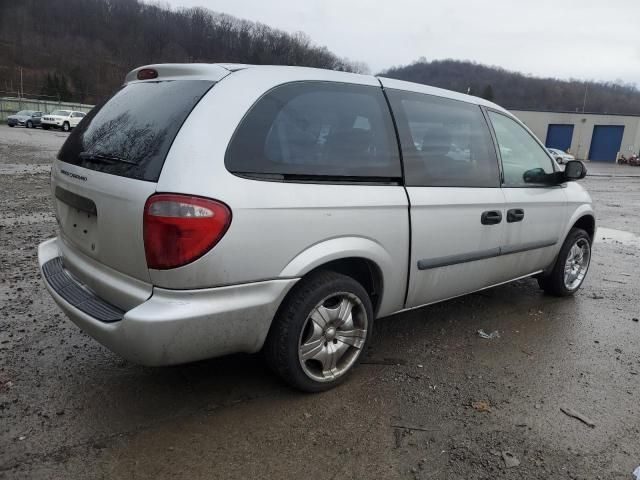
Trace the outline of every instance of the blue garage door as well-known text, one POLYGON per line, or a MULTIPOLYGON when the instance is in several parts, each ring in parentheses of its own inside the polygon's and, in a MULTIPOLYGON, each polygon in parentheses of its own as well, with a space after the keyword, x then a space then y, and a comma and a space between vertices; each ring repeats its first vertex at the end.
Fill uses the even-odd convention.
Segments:
POLYGON ((594 127, 589 154, 589 159, 595 161, 615 161, 617 153, 620 151, 624 130, 624 126, 610 125, 596 125, 594 127))
POLYGON ((549 148, 553 148, 566 151, 571 147, 574 125, 570 124, 549 124, 547 134, 545 145, 549 148))

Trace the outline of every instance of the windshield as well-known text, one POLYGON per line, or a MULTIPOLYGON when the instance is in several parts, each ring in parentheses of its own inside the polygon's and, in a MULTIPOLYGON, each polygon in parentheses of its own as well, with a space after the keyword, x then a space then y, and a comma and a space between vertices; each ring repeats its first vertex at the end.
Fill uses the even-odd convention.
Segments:
POLYGON ((167 81, 134 83, 125 86, 114 94, 109 100, 93 109, 73 131, 61 149, 58 158, 62 161, 94 170, 126 177, 149 181, 157 181, 169 149, 180 128, 193 108, 215 82, 200 80, 167 81))
POLYGON ((56 110, 51 113, 51 115, 58 116, 68 116, 70 115, 70 111, 62 110, 56 110))
POLYGON ((29 116, 33 114, 33 111, 25 110, 21 111, 20 111, 15 115, 22 116, 29 116))

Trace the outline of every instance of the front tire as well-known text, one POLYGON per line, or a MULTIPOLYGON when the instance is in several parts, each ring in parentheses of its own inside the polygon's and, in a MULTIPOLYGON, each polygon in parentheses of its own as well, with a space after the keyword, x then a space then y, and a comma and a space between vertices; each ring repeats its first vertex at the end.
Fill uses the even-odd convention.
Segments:
POLYGON ((370 297, 360 283, 348 276, 329 271, 318 271, 302 279, 289 294, 279 309, 265 343, 264 353, 270 368, 292 387, 307 392, 318 392, 328 390, 342 383, 358 362, 371 334, 373 323, 373 310, 370 297))
POLYGON ((47 125, 42 125, 42 129, 47 130, 49 130, 50 127, 47 125))
POLYGON ((538 278, 539 287, 549 294, 562 297, 573 295, 580 287, 586 277, 590 263, 591 255, 591 239, 585 230, 577 228, 572 228, 565 240, 551 272, 547 275, 538 278))
POLYGON ((65 132, 69 132, 70 130, 70 124, 68 122, 64 122, 62 126, 62 130, 65 132))
POLYGON ((27 121, 26 126, 26 128, 33 128, 33 124, 32 121, 27 121))

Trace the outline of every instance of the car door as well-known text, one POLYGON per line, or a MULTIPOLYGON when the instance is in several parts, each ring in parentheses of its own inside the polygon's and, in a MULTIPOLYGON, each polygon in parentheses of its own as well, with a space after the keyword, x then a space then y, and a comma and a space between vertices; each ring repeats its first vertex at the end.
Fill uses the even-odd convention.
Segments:
MULTIPOLYGON (((474 291, 492 284, 497 276, 495 268, 503 236, 505 204, 500 182, 498 162, 489 128, 479 105, 428 94, 385 88, 396 120, 403 154, 406 190, 410 201, 411 243, 409 285, 406 304, 407 308, 423 305, 474 291)), ((381 79, 388 84, 393 82, 381 79)))
POLYGON ((80 121, 83 115, 79 112, 72 112, 70 122, 70 126, 72 127, 76 127, 80 121))
POLYGON ((546 181, 555 170, 553 161, 539 141, 521 124, 513 118, 503 113, 489 110, 488 114, 494 131, 500 157, 503 175, 502 188, 507 206, 507 212, 504 227, 504 240, 499 261, 503 281, 534 273, 546 268, 552 263, 563 241, 562 234, 565 228, 567 212, 567 199, 563 185, 551 185, 546 181))

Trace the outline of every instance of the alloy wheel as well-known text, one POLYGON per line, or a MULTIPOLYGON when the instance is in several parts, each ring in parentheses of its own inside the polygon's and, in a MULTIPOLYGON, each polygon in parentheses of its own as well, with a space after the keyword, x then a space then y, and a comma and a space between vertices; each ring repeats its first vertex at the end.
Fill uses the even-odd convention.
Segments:
POLYGON ((360 355, 367 336, 368 320, 366 311, 359 298, 351 293, 343 292, 334 294, 324 299, 316 305, 309 315, 302 329, 299 340, 298 355, 300 363, 305 374, 312 379, 319 382, 325 382, 332 381, 346 373, 353 365, 360 355))
POLYGON ((570 249, 568 253, 564 268, 564 283, 566 288, 571 291, 577 289, 585 278, 589 266, 590 258, 590 245, 586 238, 579 238, 570 249))

